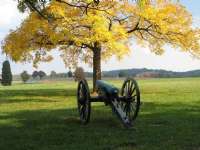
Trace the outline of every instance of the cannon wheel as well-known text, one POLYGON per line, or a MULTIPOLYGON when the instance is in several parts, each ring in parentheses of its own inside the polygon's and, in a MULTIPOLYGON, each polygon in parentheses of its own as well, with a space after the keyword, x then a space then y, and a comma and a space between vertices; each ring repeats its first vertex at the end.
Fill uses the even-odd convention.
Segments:
POLYGON ((137 83, 134 79, 130 78, 128 78, 124 81, 121 91, 121 95, 125 97, 125 100, 121 101, 120 104, 122 108, 126 113, 126 117, 129 119, 130 125, 133 125, 133 122, 136 118, 138 114, 140 107, 140 93, 139 88, 137 83))
POLYGON ((77 98, 78 110, 80 117, 81 123, 83 124, 87 124, 89 122, 90 118, 91 107, 90 100, 90 93, 88 85, 86 80, 81 80, 78 85, 77 94, 77 98))

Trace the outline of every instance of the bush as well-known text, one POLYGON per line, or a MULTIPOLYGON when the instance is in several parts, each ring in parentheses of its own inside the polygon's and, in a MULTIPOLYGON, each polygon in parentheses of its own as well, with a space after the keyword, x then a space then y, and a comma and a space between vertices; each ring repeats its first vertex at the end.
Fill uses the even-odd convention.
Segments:
POLYGON ((39 71, 38 74, 40 78, 41 79, 46 76, 46 73, 43 71, 39 71))
POLYGON ((51 78, 55 78, 57 75, 58 74, 54 71, 51 71, 50 76, 51 78))
POLYGON ((12 74, 9 61, 7 61, 7 60, 3 62, 2 73, 2 81, 1 82, 3 86, 10 86, 12 83, 12 74))
POLYGON ((79 80, 85 79, 84 69, 81 67, 77 67, 74 73, 74 77, 75 81, 81 81, 79 80))
POLYGON ((25 83, 29 80, 30 76, 27 72, 28 71, 23 71, 21 74, 21 78, 24 83, 25 83))
POLYGON ((34 79, 38 77, 39 75, 37 71, 34 71, 32 74, 32 78, 34 79))
POLYGON ((68 77, 71 78, 73 77, 73 74, 70 70, 68 73, 68 77))
POLYGON ((34 71, 32 74, 33 79, 35 79, 39 77, 41 79, 46 76, 46 73, 43 71, 34 71))

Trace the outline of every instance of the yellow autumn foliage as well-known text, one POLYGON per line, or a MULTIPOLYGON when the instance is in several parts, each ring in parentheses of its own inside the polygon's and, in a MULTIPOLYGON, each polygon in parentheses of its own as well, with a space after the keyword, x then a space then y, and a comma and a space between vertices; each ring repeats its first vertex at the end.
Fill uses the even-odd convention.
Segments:
POLYGON ((4 40, 2 47, 3 51, 15 61, 32 61, 35 65, 41 61, 49 61, 53 59, 50 53, 51 50, 58 49, 64 61, 67 65, 76 65, 78 58, 87 63, 92 63, 93 52, 95 43, 98 43, 101 47, 102 59, 106 60, 113 56, 115 56, 120 59, 125 55, 129 54, 131 47, 131 41, 135 41, 142 46, 148 46, 151 50, 153 52, 159 55, 163 53, 164 51, 163 47, 167 44, 198 57, 200 56, 200 30, 192 27, 192 15, 180 3, 167 0, 162 0, 148 1, 150 0, 138 1, 140 5, 126 0, 121 1, 113 0, 101 0, 98 5, 92 4, 93 0, 83 0, 80 5, 78 1, 65 0, 63 1, 73 5, 73 6, 60 2, 56 0, 52 0, 45 9, 46 14, 48 14, 49 20, 45 19, 35 12, 31 12, 27 18, 23 22, 16 30, 10 32, 4 40), (85 7, 75 7, 76 6, 83 6, 85 7), (88 6, 86 10, 85 6, 88 6))

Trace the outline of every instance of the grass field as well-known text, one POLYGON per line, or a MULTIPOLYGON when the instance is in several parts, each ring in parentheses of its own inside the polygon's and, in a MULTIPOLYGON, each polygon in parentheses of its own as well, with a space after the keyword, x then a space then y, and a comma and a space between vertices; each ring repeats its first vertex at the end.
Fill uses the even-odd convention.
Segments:
MULTIPOLYGON (((181 79, 162 79, 138 80, 141 91, 142 101, 141 111, 136 121, 134 128, 129 129, 125 129, 118 120, 112 113, 109 107, 105 106, 101 103, 93 104, 92 107, 91 121, 88 125, 84 126, 79 123, 76 102, 76 85, 73 81, 59 82, 49 82, 33 84, 23 84, 17 83, 10 87, 4 87, 0 86, 0 150, 89 150, 200 150, 200 78, 185 78, 181 79)), ((123 81, 113 80, 112 83, 120 88, 123 81)))

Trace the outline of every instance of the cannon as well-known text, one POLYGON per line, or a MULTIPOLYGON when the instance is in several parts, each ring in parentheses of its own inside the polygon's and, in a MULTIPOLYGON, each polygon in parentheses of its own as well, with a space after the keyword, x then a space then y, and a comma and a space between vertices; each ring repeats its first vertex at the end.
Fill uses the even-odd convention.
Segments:
POLYGON ((125 127, 129 127, 133 126, 133 124, 138 114, 140 107, 140 91, 137 82, 132 78, 127 78, 124 82, 122 86, 121 91, 119 89, 112 85, 102 80, 97 80, 96 82, 97 96, 90 96, 90 92, 88 84, 86 80, 85 79, 80 81, 79 80, 77 91, 77 97, 78 111, 80 116, 80 120, 82 124, 86 124, 90 121, 91 107, 91 103, 94 102, 104 102, 106 106, 107 105, 110 106, 114 113, 121 121, 125 127))

